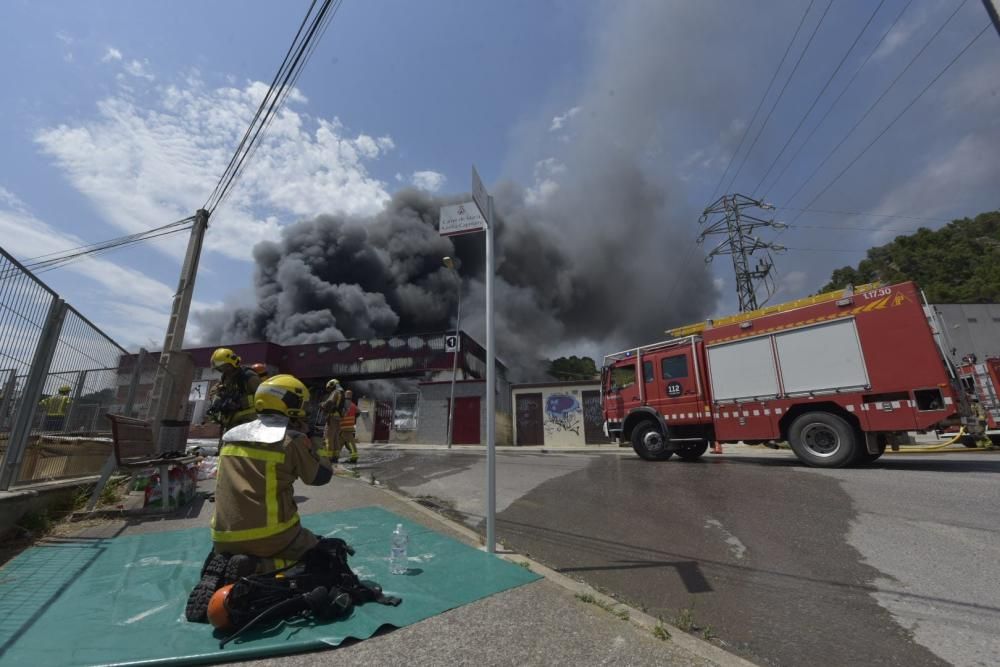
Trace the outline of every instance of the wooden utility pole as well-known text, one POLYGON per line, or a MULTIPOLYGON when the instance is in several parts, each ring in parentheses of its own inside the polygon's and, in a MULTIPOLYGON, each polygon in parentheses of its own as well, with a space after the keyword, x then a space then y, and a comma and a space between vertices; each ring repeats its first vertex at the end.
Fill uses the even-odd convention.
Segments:
POLYGON ((146 418, 152 423, 154 432, 158 432, 161 419, 175 419, 179 404, 177 397, 186 392, 188 387, 177 386, 173 380, 177 377, 176 370, 179 368, 176 357, 182 348, 204 238, 210 214, 206 209, 199 209, 196 214, 182 268, 177 290, 173 298, 172 308, 162 350, 157 367, 146 418))

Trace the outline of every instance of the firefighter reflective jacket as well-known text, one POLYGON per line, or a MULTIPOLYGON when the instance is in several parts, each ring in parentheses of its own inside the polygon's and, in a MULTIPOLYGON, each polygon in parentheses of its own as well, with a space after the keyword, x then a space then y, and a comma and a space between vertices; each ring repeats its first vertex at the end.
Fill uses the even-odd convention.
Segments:
POLYGON ((72 400, 68 395, 57 395, 41 400, 39 404, 46 412, 47 416, 51 417, 56 416, 64 417, 72 400))
POLYGON ((250 422, 256 418, 256 412, 254 406, 254 393, 260 381, 258 376, 250 368, 238 368, 236 373, 222 380, 216 388, 216 399, 220 405, 220 423, 225 431, 238 425, 250 422))
POLYGON ((293 484, 297 478, 310 485, 321 485, 331 481, 332 471, 328 462, 321 462, 314 452, 310 441, 304 434, 288 429, 288 418, 277 415, 262 415, 258 419, 232 428, 223 435, 215 497, 215 511, 211 524, 212 539, 219 553, 242 553, 264 557, 278 556, 295 541, 303 531, 293 496, 293 484))
POLYGON ((339 420, 342 414, 344 399, 344 390, 339 387, 331 392, 327 398, 320 404, 321 413, 326 417, 327 421, 339 420))
POLYGON ((341 430, 353 430, 356 428, 356 424, 358 409, 354 402, 345 400, 346 406, 343 417, 340 420, 340 426, 341 430))

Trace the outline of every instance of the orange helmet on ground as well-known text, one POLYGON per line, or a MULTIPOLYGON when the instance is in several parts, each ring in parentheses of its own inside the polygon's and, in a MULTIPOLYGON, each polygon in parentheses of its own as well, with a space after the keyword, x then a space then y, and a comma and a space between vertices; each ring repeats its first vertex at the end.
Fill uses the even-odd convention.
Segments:
POLYGON ((268 373, 266 365, 258 362, 251 365, 250 367, 258 376, 263 377, 267 377, 268 373))
POLYGON ((227 632, 234 629, 227 605, 227 599, 234 585, 230 584, 218 589, 212 596, 209 602, 207 615, 209 620, 213 627, 222 631, 227 632))

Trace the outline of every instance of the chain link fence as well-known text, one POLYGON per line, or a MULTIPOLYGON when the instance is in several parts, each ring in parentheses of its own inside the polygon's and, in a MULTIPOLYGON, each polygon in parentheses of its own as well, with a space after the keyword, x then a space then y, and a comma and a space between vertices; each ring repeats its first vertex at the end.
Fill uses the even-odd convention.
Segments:
MULTIPOLYGON (((0 491, 16 485, 97 474, 111 453, 110 425, 104 415, 109 412, 136 414, 135 398, 142 373, 127 367, 125 350, 14 259, 0 247, 0 432, 0 491)), ((150 373, 155 372, 155 359, 150 373)))

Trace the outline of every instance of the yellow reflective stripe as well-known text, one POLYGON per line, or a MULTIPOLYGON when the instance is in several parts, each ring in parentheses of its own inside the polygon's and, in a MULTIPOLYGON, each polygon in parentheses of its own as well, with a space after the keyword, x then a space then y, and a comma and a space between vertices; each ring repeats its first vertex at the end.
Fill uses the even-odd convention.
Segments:
POLYGON ((219 456, 234 456, 269 462, 280 463, 285 460, 285 453, 280 451, 266 450, 238 445, 224 445, 219 456))
POLYGON ((212 539, 217 542, 230 542, 245 541, 264 538, 280 533, 300 522, 297 513, 285 522, 279 522, 279 515, 277 465, 285 461, 285 453, 233 444, 235 445, 224 445, 220 452, 220 457, 232 456, 246 458, 265 462, 265 490, 266 526, 242 530, 224 531, 215 530, 213 516, 212 539))
POLYGON ((297 514, 288 520, 273 526, 268 526, 257 528, 229 531, 218 531, 213 528, 211 531, 212 540, 216 542, 236 542, 247 541, 265 538, 278 534, 296 525, 299 521, 299 517, 297 514))
POLYGON ((267 526, 273 526, 279 524, 278 515, 278 494, 277 471, 277 463, 269 460, 266 464, 266 496, 267 526))

